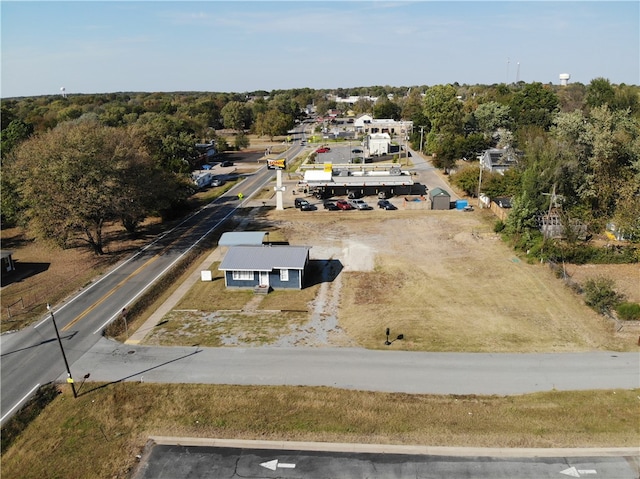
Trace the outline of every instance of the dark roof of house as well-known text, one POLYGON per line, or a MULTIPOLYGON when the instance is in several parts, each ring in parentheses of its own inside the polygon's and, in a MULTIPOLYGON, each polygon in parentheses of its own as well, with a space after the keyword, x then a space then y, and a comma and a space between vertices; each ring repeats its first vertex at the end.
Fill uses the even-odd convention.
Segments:
POLYGON ((308 258, 308 254, 310 247, 306 246, 272 245, 264 245, 262 246, 231 246, 221 263, 218 269, 222 271, 232 270, 235 271, 271 271, 274 269, 304 269, 308 258))
POLYGON ((509 167, 513 165, 517 162, 517 158, 509 153, 508 154, 507 149, 497 149, 493 148, 485 151, 485 155, 489 161, 484 163, 491 167, 509 167))

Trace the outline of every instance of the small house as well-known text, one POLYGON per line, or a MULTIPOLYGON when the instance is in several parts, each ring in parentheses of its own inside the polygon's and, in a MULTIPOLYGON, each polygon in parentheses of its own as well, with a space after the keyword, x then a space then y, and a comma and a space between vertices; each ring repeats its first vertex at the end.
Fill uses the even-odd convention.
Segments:
POLYGON ((503 175, 505 171, 517 164, 517 157, 512 151, 506 148, 502 149, 492 148, 484 151, 483 155, 480 158, 480 164, 482 168, 491 172, 495 172, 503 175))
POLYGON ((434 188, 429 191, 429 195, 431 202, 431 210, 450 210, 450 194, 445 190, 441 188, 434 188))
POLYGON ((224 272, 226 288, 255 288, 259 287, 263 289, 303 289, 306 269, 309 261, 309 246, 274 245, 248 246, 231 246, 217 269, 224 272))

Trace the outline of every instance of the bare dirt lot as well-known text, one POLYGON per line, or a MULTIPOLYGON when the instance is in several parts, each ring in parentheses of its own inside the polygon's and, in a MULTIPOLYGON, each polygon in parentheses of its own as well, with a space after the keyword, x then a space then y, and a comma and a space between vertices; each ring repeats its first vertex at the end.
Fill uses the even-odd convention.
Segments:
MULTIPOLYGON (((626 327, 616 333, 614 324, 590 309, 544 265, 528 264, 517 257, 491 230, 493 218, 486 212, 463 213, 458 211, 398 211, 300 213, 288 211, 271 213, 269 217, 293 244, 311 245, 312 258, 339 259, 344 268, 323 294, 325 305, 318 309, 331 312, 336 308, 339 327, 351 340, 364 347, 383 347, 385 328, 390 327, 392 336, 403 333, 404 339, 392 346, 412 350, 443 351, 459 350, 476 351, 568 351, 602 349, 633 349, 637 347, 637 328, 626 327)), ((638 266, 615 268, 607 265, 603 270, 631 289, 638 266)), ((580 269, 582 281, 601 269, 594 266, 590 270, 580 269)))
MULTIPOLYGON (((338 346, 385 348, 386 328, 390 328, 391 340, 401 334, 405 337, 389 346, 395 349, 434 351, 520 352, 606 350, 637 350, 638 325, 626 325, 621 330, 617 324, 593 311, 545 265, 529 264, 520 258, 491 231, 494 219, 488 211, 473 212, 420 210, 329 211, 302 212, 290 207, 283 211, 261 210, 257 221, 293 244, 311 246, 310 257, 324 270, 316 273, 327 278, 312 287, 312 300, 294 307, 307 309, 306 319, 298 314, 285 322, 275 320, 279 307, 286 311, 295 292, 286 297, 272 293, 247 300, 246 292, 225 291, 221 280, 212 286, 194 285, 195 292, 181 302, 144 341, 151 344, 190 344, 196 341, 203 345, 280 347, 285 346, 338 346), (235 294, 243 305, 231 312, 209 310, 221 301, 229 301, 235 294), (239 335, 236 326, 243 323, 261 326, 258 333, 239 335)), ((638 265, 578 268, 569 264, 568 273, 579 272, 580 281, 598 274, 610 275, 631 291, 638 265)), ((205 264, 215 273, 218 264, 205 264)))

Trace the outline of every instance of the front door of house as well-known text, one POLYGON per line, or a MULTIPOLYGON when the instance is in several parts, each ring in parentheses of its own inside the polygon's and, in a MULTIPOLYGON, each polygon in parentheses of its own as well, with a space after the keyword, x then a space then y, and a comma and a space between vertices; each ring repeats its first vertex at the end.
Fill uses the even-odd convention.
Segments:
POLYGON ((269 273, 265 271, 261 271, 259 274, 260 285, 263 286, 269 286, 269 273))

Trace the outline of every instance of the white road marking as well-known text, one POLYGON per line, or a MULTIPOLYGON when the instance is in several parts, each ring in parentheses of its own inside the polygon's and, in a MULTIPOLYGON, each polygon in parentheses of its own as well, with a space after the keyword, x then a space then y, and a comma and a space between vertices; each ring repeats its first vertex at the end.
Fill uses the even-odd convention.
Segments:
POLYGON ((271 470, 274 471, 278 468, 290 468, 292 469, 296 467, 296 464, 288 463, 281 463, 276 459, 266 462, 260 464, 261 466, 271 470))
POLYGON ((2 423, 16 408, 22 404, 22 402, 26 400, 36 389, 40 387, 40 384, 38 383, 22 398, 8 411, 0 419, 0 423, 2 423))

